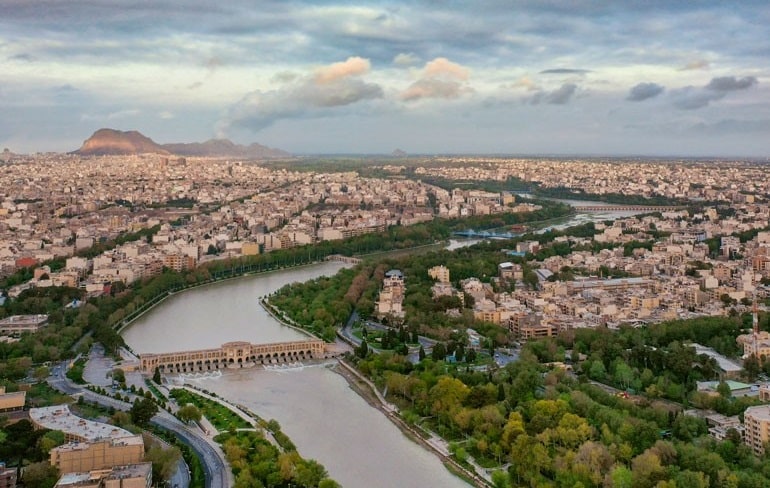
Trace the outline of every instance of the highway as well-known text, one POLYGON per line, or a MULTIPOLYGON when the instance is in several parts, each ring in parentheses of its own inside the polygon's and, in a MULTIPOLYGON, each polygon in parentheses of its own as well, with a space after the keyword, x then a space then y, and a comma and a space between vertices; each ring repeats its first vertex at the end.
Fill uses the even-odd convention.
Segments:
MULTIPOLYGON (((204 437, 202 433, 192 429, 164 410, 160 410, 151 420, 151 423, 174 433, 176 437, 186 444, 191 447, 202 463, 205 475, 205 488, 229 488, 232 484, 224 455, 213 440, 204 437)), ((129 403, 98 394, 72 382, 66 376, 66 361, 55 365, 52 369, 52 373, 48 380, 49 385, 55 389, 69 395, 82 395, 84 399, 108 407, 112 407, 117 410, 128 411, 133 406, 129 403)), ((182 475, 174 478, 189 483, 189 476, 182 475)), ((187 488, 184 484, 178 488, 187 488)))

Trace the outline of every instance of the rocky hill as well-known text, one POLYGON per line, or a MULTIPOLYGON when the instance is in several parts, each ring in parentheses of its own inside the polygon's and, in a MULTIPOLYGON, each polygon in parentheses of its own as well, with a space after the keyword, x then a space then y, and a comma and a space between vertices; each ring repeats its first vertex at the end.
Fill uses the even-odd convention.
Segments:
POLYGON ((202 143, 182 143, 166 144, 161 147, 174 154, 182 156, 223 157, 250 159, 281 158, 291 156, 288 152, 278 149, 274 149, 255 143, 247 146, 236 144, 229 140, 225 139, 212 139, 202 143))
POLYGON ((146 153, 171 154, 183 156, 215 157, 249 159, 264 159, 288 157, 290 154, 279 149, 274 149, 255 143, 247 146, 236 144, 226 139, 212 139, 203 143, 176 143, 160 145, 149 138, 136 131, 122 131, 106 128, 98 130, 84 142, 81 148, 73 152, 74 154, 87 155, 122 155, 146 153))
POLYGON ((149 138, 136 131, 122 131, 105 128, 96 131, 92 136, 85 140, 81 148, 73 152, 74 154, 87 155, 123 155, 145 153, 150 153, 169 154, 169 152, 149 138))

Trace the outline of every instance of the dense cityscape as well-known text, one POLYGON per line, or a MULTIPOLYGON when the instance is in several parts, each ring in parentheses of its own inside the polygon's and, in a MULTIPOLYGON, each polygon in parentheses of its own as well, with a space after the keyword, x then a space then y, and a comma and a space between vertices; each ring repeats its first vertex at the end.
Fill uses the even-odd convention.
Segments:
POLYGON ((769 488, 770 476, 770 4, 760 0, 679 2, 586 0, 439 2, 244 1, 0 0, 0 488, 769 488))
MULTIPOLYGON (((37 437, 21 457, 28 462, 50 456, 23 469, 29 486, 75 486, 96 475, 104 487, 113 479, 175 479, 174 463, 198 463, 199 474, 181 482, 254 487, 254 474, 234 466, 256 461, 237 453, 244 444, 266 442, 277 466, 292 463, 291 473, 276 473, 274 483, 302 480, 303 486, 336 486, 317 462, 287 455, 294 448, 275 422, 184 379, 231 370, 338 361, 363 397, 398 419, 394 424, 418 439, 423 431, 445 439, 425 444, 471 484, 505 486, 544 480, 580 480, 612 486, 640 486, 667 477, 664 459, 684 441, 709 451, 729 442, 743 464, 762 459, 768 439, 770 384, 765 383, 770 347, 766 302, 770 297, 770 207, 765 164, 756 161, 399 157, 317 161, 307 159, 256 161, 162 155, 89 156, 54 154, 22 155, 3 154, 3 200, 0 215, 2 269, 3 409, 7 416, 5 443, 37 437), (311 333, 311 341, 259 345, 241 341, 193 352, 168 344, 160 356, 131 348, 118 333, 173 292, 245 273, 262 272, 325 260, 344 261, 347 268, 320 287, 317 280, 280 289, 265 305, 280 320, 311 333), (610 425, 587 414, 568 430, 579 438, 557 442, 553 455, 597 455, 604 461, 587 472, 545 464, 535 472, 516 461, 526 442, 545 442, 532 425, 540 409, 556 408, 575 418, 563 397, 581 392, 607 408, 642 418, 667 412, 659 440, 628 441, 626 455, 592 439, 610 425), (200 443, 182 442, 185 451, 118 426, 163 427, 186 431, 200 443), (681 378, 666 358, 675 349, 699 366, 681 378), (643 341, 614 357, 596 341, 629 341, 643 341), (517 382, 526 368, 542 371, 525 392, 517 382), (102 409, 116 427, 80 419, 102 409), (263 434, 232 437, 232 429, 243 425, 263 434), (647 331, 677 337, 674 342, 645 339, 647 331), (58 402, 73 392, 80 397, 72 407, 58 402), (615 339, 588 335, 607 330, 615 339), (440 381, 422 379, 426 368, 440 381), (472 443, 454 441, 462 431, 472 443), (659 463, 652 473, 640 463, 659 463), (313 342, 313 333, 331 343, 313 342)), ((671 481, 731 479, 739 486, 761 486, 764 474, 751 474, 724 459, 719 473, 680 464, 671 481)), ((3 474, 10 480, 19 475, 9 462, 3 474)))

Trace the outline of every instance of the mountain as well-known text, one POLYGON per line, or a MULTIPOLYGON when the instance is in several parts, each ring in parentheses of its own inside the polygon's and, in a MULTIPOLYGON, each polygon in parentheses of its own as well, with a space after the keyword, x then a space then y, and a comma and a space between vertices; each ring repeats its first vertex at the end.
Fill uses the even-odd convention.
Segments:
POLYGON ((123 155, 145 153, 150 153, 169 154, 169 152, 149 138, 136 131, 122 131, 106 128, 98 130, 84 142, 80 149, 73 152, 74 154, 85 155, 123 155))
POLYGON ((232 141, 225 139, 212 139, 202 143, 182 143, 166 144, 161 147, 175 155, 186 156, 217 157, 224 157, 250 159, 281 158, 291 156, 288 152, 278 149, 274 149, 255 143, 248 146, 233 143, 232 141))
POLYGON ((236 144, 226 139, 212 139, 203 143, 176 143, 160 145, 137 131, 123 131, 104 128, 98 130, 84 142, 81 148, 73 152, 73 154, 86 155, 122 155, 146 153, 154 153, 168 155, 230 158, 253 159, 265 159, 290 157, 289 153, 279 149, 274 149, 255 143, 248 146, 236 144))

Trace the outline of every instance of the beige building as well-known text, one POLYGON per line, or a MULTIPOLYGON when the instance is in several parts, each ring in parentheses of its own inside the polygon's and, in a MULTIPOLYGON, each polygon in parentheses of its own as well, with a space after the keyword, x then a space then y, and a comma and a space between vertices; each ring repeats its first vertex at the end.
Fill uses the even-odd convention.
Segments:
POLYGON ((404 277, 401 271, 395 269, 386 272, 383 281, 383 288, 380 292, 378 300, 376 304, 377 308, 377 313, 381 316, 390 315, 394 317, 403 317, 404 313, 402 305, 405 290, 404 281, 404 277))
POLYGON ((428 271, 428 275, 432 278, 440 283, 450 283, 450 274, 449 270, 446 266, 440 265, 432 267, 428 271))
POLYGON ((144 456, 144 445, 141 435, 90 442, 79 442, 69 443, 55 448, 50 451, 50 463, 63 473, 74 472, 79 472, 111 468, 115 466, 138 463, 142 461, 144 456))
POLYGON ((90 472, 65 473, 58 481, 54 488, 150 488, 152 485, 152 467, 151 463, 142 463, 115 467, 111 469, 88 471, 90 472))
POLYGON ((241 248, 241 253, 245 256, 257 255, 260 254, 260 247, 259 243, 255 242, 243 242, 241 248))
POLYGON ((770 405, 762 405, 748 408, 745 412, 744 417, 744 441, 754 452, 758 456, 763 456, 765 449, 765 445, 770 439, 770 405))
POLYGON ((25 404, 26 392, 22 391, 17 392, 7 393, 5 386, 0 385, 0 413, 5 412, 9 412, 22 410, 25 404))
POLYGON ((34 315, 16 315, 0 320, 0 334, 20 334, 24 332, 28 332, 35 333, 48 323, 48 315, 42 314, 36 314, 34 315))
POLYGON ((144 443, 141 435, 135 435, 124 429, 111 425, 81 418, 72 414, 67 405, 58 405, 50 407, 36 408, 30 410, 30 419, 37 430, 42 428, 62 431, 68 443, 50 450, 50 463, 63 473, 80 472, 103 469, 110 469, 114 466, 140 463, 144 455, 144 443))

